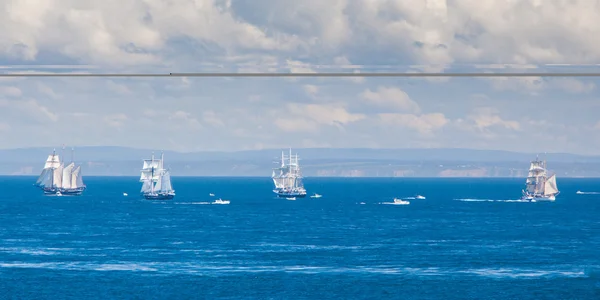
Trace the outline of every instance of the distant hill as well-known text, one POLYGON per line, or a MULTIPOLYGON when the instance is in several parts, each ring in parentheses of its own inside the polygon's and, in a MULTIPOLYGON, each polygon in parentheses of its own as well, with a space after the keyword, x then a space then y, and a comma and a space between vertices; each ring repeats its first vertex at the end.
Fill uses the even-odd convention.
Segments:
MULTIPOLYGON (((340 149, 318 148, 292 149, 299 154, 305 176, 350 176, 441 177, 520 177, 525 176, 529 161, 535 158, 536 154, 505 151, 462 149, 362 149, 344 148, 340 149)), ((281 149, 270 149, 228 152, 203 152, 185 153, 170 151, 164 151, 166 164, 170 167, 174 176, 270 176, 270 170, 281 155, 281 149)), ((85 175, 105 175, 109 176, 138 175, 142 159, 149 158, 153 150, 122 147, 89 147, 76 147, 74 154, 75 161, 83 163, 82 170, 85 175)), ((0 175, 37 175, 42 167, 45 159, 52 152, 53 148, 25 148, 0 150, 0 175)), ((600 156, 588 156, 565 153, 548 153, 540 156, 548 160, 549 168, 563 177, 600 177, 600 156)), ((70 148, 63 151, 57 148, 57 153, 69 162, 71 158, 70 148)), ((160 150, 154 150, 156 155, 160 155, 160 150)))

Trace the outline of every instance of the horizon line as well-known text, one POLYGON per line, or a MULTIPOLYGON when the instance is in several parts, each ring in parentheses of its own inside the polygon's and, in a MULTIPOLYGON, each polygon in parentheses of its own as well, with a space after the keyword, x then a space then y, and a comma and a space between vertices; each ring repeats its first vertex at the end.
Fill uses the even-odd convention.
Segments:
MULTIPOLYGON (((383 178, 388 179, 392 178, 405 179, 468 179, 523 179, 524 177, 515 176, 511 177, 507 176, 458 176, 454 177, 434 176, 408 176, 404 177, 400 176, 397 177, 393 176, 303 176, 303 178, 355 178, 374 179, 383 178)), ((171 175, 171 177, 200 178, 262 178, 271 179, 271 176, 265 175, 258 176, 256 175, 176 175, 178 176, 171 175)), ((139 178, 139 175, 85 175, 85 177, 128 177, 139 178)), ((37 177, 40 175, 32 174, 0 174, 0 177, 37 177)), ((560 176, 560 178, 592 179, 600 179, 600 176, 560 176)))
MULTIPOLYGON (((383 147, 379 148, 367 147, 291 147, 293 149, 333 150, 457 150, 480 151, 494 151, 521 154, 534 154, 538 155, 557 154, 565 154, 585 156, 600 156, 600 154, 581 154, 570 152, 539 152, 531 151, 529 152, 513 150, 493 149, 462 148, 460 147, 437 147, 433 148, 429 147, 415 147, 405 148, 383 147)), ((181 154, 189 154, 206 152, 229 153, 252 151, 279 151, 290 148, 290 147, 276 147, 259 149, 224 150, 197 150, 189 151, 167 150, 155 150, 152 148, 139 148, 130 146, 108 145, 81 145, 77 146, 70 146, 74 148, 122 148, 134 150, 162 151, 173 152, 181 154)), ((4 148, 0 148, 0 151, 32 149, 55 148, 55 146, 20 146, 22 147, 4 148)))
MULTIPOLYGON (((593 157, 600 157, 600 154, 582 154, 570 152, 539 152, 531 151, 529 152, 513 150, 493 149, 462 148, 458 147, 438 147, 434 148, 420 147, 402 148, 384 147, 380 148, 364 147, 291 147, 293 149, 329 150, 397 150, 455 150, 478 151, 499 152, 503 152, 519 154, 545 155, 552 154, 562 154, 593 157)), ((207 152, 224 153, 249 152, 254 151, 279 151, 290 148, 290 147, 278 147, 258 149, 225 150, 197 150, 189 151, 167 150, 154 150, 151 148, 140 148, 129 146, 107 145, 80 145, 78 146, 71 146, 75 148, 120 148, 144 151, 163 151, 172 152, 180 154, 190 154, 207 152)), ((23 146, 25 147, 5 148, 0 148, 0 151, 20 150, 31 149, 55 148, 55 146, 23 146)))

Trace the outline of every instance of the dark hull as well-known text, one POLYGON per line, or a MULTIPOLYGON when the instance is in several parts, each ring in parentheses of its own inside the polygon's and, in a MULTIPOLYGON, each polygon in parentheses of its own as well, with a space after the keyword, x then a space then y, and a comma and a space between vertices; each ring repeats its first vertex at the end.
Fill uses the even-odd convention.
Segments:
POLYGON ((83 188, 70 189, 44 188, 42 189, 45 195, 51 195, 72 196, 80 196, 86 188, 82 187, 83 188))
POLYGON ((173 199, 175 195, 173 194, 143 194, 143 197, 147 200, 169 200, 173 199))
POLYGON ((306 193, 286 193, 276 192, 277 196, 281 198, 289 198, 293 197, 298 198, 304 198, 306 197, 306 193))
POLYGON ((56 195, 58 191, 58 189, 43 189, 44 195, 56 195))
POLYGON ((83 192, 86 189, 64 189, 60 191, 63 196, 80 196, 83 192))

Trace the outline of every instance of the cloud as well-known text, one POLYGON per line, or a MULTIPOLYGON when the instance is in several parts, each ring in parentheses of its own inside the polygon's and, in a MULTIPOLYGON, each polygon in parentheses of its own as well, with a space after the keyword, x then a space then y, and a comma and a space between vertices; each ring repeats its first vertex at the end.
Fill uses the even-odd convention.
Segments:
POLYGON ((499 91, 510 91, 524 93, 532 95, 539 95, 540 92, 544 90, 557 90, 567 92, 573 94, 579 94, 588 93, 594 90, 596 86, 594 82, 587 82, 571 78, 564 78, 544 79, 540 77, 508 78, 510 77, 499 77, 486 79, 486 80, 492 83, 493 88, 499 91))
POLYGON ((420 108, 418 104, 409 97, 407 93, 402 90, 398 88, 390 87, 392 88, 380 86, 374 92, 370 89, 365 90, 360 96, 366 101, 373 104, 394 110, 397 110, 405 112, 413 112, 417 113, 420 112, 420 108))
POLYGON ((278 112, 275 114, 284 116, 291 115, 291 118, 285 117, 280 117, 276 118, 275 123, 281 130, 290 132, 297 131, 317 132, 322 125, 329 126, 334 126, 342 130, 344 125, 364 119, 366 115, 362 114, 351 113, 347 111, 343 104, 287 104, 287 111, 280 113, 278 112))
MULTIPOLYGON (((590 70, 600 58, 600 41, 589 38, 600 33, 595 21, 600 19, 599 1, 513 1, 467 0, 459 1, 337 0, 325 1, 229 0, 162 1, 157 0, 3 1, 0 9, 0 62, 3 72, 236 72, 401 72, 478 71, 541 71, 590 70)), ((99 144, 169 148, 188 151, 247 149, 307 145, 341 147, 383 146, 387 147, 448 146, 525 150, 538 145, 549 149, 590 152, 592 140, 600 140, 600 131, 592 129, 598 121, 599 95, 596 78, 437 78, 421 79, 361 77, 351 78, 0 78, 0 111, 5 137, 0 143, 3 148, 62 143, 99 144), (148 141, 149 132, 169 139, 148 141), (547 136, 562 138, 561 143, 552 142, 547 136), (52 132, 63 132, 59 140, 52 132), (403 139, 389 139, 397 135, 403 139)))
POLYGON ((215 127, 221 127, 225 126, 224 122, 221 119, 215 112, 211 111, 204 111, 202 115, 202 122, 215 127))
POLYGON ((559 89, 573 94, 577 94, 588 93, 594 90, 596 86, 596 84, 592 82, 584 82, 571 78, 561 78, 563 79, 554 80, 554 86, 559 89))
MULTIPOLYGON (((489 132, 489 128, 499 127, 511 130, 517 131, 521 130, 521 126, 519 122, 512 120, 505 120, 501 118, 498 114, 499 113, 497 109, 493 107, 479 107, 473 109, 471 113, 467 115, 466 121, 468 122, 469 129, 474 129, 481 132, 489 132)), ((459 123, 463 124, 463 120, 459 120, 459 123)))
POLYGON ((13 86, 0 86, 0 96, 13 97, 19 97, 22 95, 22 91, 18 88, 13 86))
POLYGON ((398 125, 409 128, 413 129, 424 135, 428 135, 432 133, 432 131, 439 129, 445 126, 450 121, 441 113, 435 113, 419 115, 408 114, 390 113, 383 113, 378 115, 382 122, 386 125, 390 125, 394 126, 398 125))
POLYGON ((285 132, 318 132, 319 128, 319 123, 311 119, 307 118, 297 117, 292 118, 279 118, 275 119, 275 125, 281 130, 285 132))

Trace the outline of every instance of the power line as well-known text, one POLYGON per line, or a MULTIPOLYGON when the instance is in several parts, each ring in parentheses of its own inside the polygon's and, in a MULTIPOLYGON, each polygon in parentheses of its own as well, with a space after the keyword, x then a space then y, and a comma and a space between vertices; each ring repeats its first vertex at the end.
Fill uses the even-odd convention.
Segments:
POLYGON ((337 72, 314 73, 312 72, 288 73, 263 73, 241 72, 237 73, 233 72, 204 72, 202 73, 0 73, 0 77, 600 77, 600 73, 568 73, 564 72, 518 73, 511 72, 499 73, 483 73, 479 72, 459 73, 412 73, 390 72, 373 72, 359 73, 337 72))

